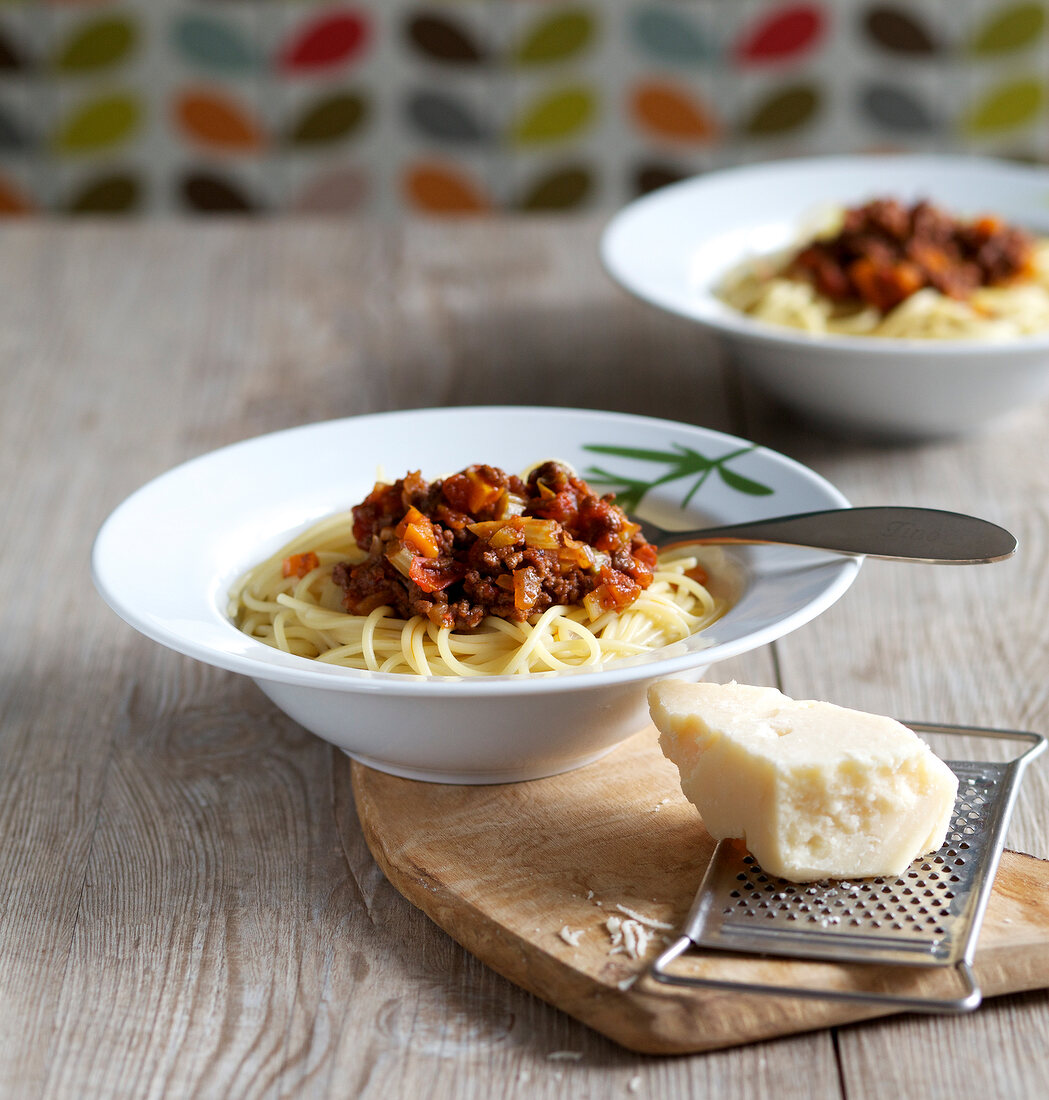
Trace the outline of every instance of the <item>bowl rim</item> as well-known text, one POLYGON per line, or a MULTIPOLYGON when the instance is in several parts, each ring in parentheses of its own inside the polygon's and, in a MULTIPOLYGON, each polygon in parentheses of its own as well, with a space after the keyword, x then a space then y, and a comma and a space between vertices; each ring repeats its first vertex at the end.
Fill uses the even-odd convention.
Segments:
POLYGON ((114 508, 100 526, 91 548, 91 576, 97 591, 118 616, 147 637, 175 651, 214 666, 262 681, 349 694, 366 693, 428 698, 504 697, 551 694, 646 680, 689 671, 760 647, 811 621, 840 598, 855 579, 863 560, 860 556, 826 560, 835 570, 818 594, 791 613, 737 639, 667 657, 593 670, 570 671, 546 675, 454 678, 431 677, 324 666, 287 654, 241 634, 227 618, 223 622, 239 636, 242 652, 228 651, 187 637, 163 625, 129 601, 121 589, 112 564, 114 531, 136 504, 171 479, 184 478, 222 455, 280 440, 297 441, 312 431, 355 425, 364 419, 375 420, 431 414, 519 414, 611 418, 619 423, 632 422, 657 431, 661 426, 694 431, 729 444, 745 444, 781 463, 828 497, 827 507, 850 507, 848 499, 828 480, 800 462, 770 448, 719 430, 667 419, 620 412, 539 406, 463 406, 428 409, 391 410, 298 425, 239 440, 189 459, 147 481, 114 508))
MULTIPOLYGON (((752 343, 792 347, 810 353, 848 353, 855 356, 854 367, 862 356, 892 357, 892 353, 902 351, 949 365, 949 358, 1037 352, 1049 349, 1049 331, 1012 337, 1007 340, 890 338, 859 335, 810 333, 758 320, 721 303, 708 285, 694 289, 695 309, 668 302, 632 275, 621 251, 620 234, 662 213, 662 208, 743 181, 764 176, 772 182, 778 178, 803 176, 822 170, 855 170, 857 175, 888 166, 892 169, 925 169, 955 174, 981 173, 1026 184, 1043 183, 1046 189, 1046 213, 1049 217, 1049 168, 982 155, 903 153, 897 154, 847 154, 803 156, 718 169, 677 181, 627 203, 608 220, 601 233, 599 253, 604 270, 614 281, 638 299, 670 313, 696 321, 726 336, 744 339, 752 343)), ((695 248, 709 238, 695 240, 695 248)))

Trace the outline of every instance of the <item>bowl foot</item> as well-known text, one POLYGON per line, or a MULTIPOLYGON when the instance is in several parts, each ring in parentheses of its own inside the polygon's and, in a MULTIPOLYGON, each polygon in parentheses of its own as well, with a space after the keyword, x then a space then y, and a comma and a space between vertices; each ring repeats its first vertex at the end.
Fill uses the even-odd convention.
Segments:
POLYGON ((540 779, 564 773, 596 762, 617 746, 610 745, 595 753, 556 764, 540 764, 528 765, 517 768, 480 771, 475 772, 418 768, 400 765, 346 750, 342 750, 351 759, 370 768, 403 778, 425 782, 464 785, 478 785, 512 783, 540 779))

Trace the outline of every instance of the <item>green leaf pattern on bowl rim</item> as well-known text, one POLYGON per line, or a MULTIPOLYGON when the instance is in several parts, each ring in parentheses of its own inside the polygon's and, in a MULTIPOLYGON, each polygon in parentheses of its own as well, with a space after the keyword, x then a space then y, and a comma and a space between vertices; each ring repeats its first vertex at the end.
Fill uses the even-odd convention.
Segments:
POLYGON ((588 466, 585 474, 591 483, 615 492, 618 504, 628 512, 636 509, 649 490, 658 485, 683 478, 693 479, 679 505, 683 510, 713 473, 727 486, 738 492, 753 496, 765 496, 775 492, 772 488, 729 468, 728 463, 756 449, 754 444, 738 448, 716 458, 710 458, 689 447, 673 444, 671 450, 664 451, 602 444, 585 444, 584 449, 594 453, 660 464, 666 467, 666 472, 648 480, 615 473, 600 466, 588 466))

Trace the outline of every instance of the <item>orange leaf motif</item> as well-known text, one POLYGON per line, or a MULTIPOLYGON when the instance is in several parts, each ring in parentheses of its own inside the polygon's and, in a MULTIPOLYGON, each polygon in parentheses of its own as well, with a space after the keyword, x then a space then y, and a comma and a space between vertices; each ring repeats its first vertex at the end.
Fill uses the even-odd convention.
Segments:
POLYGON ((679 141, 704 141, 716 136, 718 129, 716 122, 704 105, 691 95, 668 83, 649 80, 636 86, 632 94, 632 110, 641 127, 658 136, 679 141))
POLYGON ((208 91, 187 91, 177 97, 174 108, 177 120, 185 133, 200 144, 211 148, 242 152, 258 150, 264 143, 263 133, 253 118, 231 99, 220 93, 208 91))
POLYGON ((0 216, 24 214, 31 212, 32 207, 28 200, 7 179, 0 179, 0 216))
POLYGON ((442 165, 418 163, 407 168, 404 179, 406 193, 413 206, 420 211, 447 214, 478 213, 490 210, 491 202, 465 174, 442 165))

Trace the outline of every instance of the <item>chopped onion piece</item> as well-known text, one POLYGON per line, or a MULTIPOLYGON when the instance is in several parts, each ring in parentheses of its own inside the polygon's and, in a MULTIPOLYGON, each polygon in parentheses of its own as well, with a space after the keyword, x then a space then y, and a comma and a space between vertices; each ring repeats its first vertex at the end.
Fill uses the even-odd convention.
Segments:
POLYGON ((410 572, 412 563, 414 556, 403 544, 399 544, 394 552, 387 551, 386 556, 387 560, 405 577, 410 577, 410 572))

